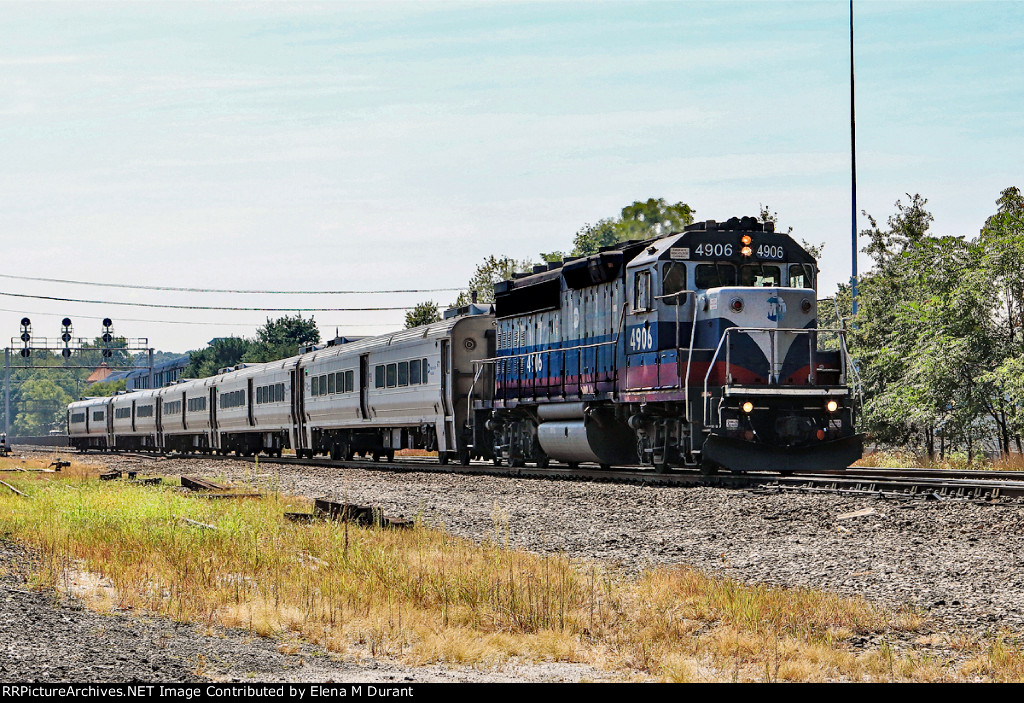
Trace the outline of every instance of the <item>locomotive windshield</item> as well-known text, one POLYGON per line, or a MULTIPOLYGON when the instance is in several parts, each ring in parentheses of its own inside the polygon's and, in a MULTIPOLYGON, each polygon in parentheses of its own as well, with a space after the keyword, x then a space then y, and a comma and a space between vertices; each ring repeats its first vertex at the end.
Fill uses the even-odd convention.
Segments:
POLYGON ((734 265, 726 263, 718 263, 716 264, 701 264, 696 267, 695 282, 696 289, 705 289, 736 285, 736 269, 734 265))
MULTIPOLYGON (((813 288, 813 268, 806 264, 781 265, 756 263, 740 265, 739 269, 730 263, 715 263, 696 265, 694 285, 698 289, 706 289, 739 285, 746 287, 776 287, 813 288)), ((670 292, 667 272, 664 277, 666 294, 670 292)), ((685 274, 681 274, 683 283, 671 293, 684 288, 685 274)), ((667 298, 666 302, 671 303, 667 298)))
POLYGON ((671 297, 662 298, 667 305, 677 305, 679 300, 685 296, 678 296, 672 295, 686 290, 686 265, 682 263, 672 262, 666 262, 663 267, 662 272, 662 295, 671 297))
POLYGON ((740 285, 747 287, 777 287, 780 285, 781 277, 780 267, 772 265, 750 264, 741 266, 740 271, 740 285))

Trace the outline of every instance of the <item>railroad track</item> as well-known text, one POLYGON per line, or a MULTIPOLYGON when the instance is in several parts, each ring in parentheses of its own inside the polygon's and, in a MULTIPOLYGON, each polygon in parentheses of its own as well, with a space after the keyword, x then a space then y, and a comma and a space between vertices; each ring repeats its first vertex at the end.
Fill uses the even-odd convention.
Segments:
MULTIPOLYGON (((565 465, 545 468, 496 466, 485 462, 440 465, 434 457, 406 457, 399 461, 373 461, 369 459, 333 460, 327 458, 301 459, 293 456, 273 457, 242 457, 205 454, 156 454, 124 452, 116 456, 151 459, 158 457, 211 460, 342 469, 350 468, 395 472, 422 472, 562 480, 623 483, 642 485, 693 487, 706 486, 774 492, 834 493, 854 495, 929 500, 971 500, 994 503, 1007 499, 1024 498, 1024 472, 966 471, 913 468, 853 468, 842 471, 807 472, 784 475, 763 472, 703 474, 695 470, 680 469, 659 475, 648 469, 621 469, 605 470, 583 466, 574 470, 565 465)), ((18 451, 54 453, 55 448, 18 446, 18 451)), ((85 452, 86 454, 102 456, 105 452, 85 452)))

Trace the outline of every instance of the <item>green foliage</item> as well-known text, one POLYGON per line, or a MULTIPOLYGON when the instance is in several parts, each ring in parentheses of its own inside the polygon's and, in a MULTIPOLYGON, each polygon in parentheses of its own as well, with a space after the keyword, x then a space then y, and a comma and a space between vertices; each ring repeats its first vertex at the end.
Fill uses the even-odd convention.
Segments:
POLYGON ((440 321, 441 317, 438 304, 432 301, 426 301, 415 306, 413 310, 407 312, 405 318, 405 327, 408 329, 440 321))
POLYGON ((65 415, 67 405, 74 399, 64 388, 52 379, 38 374, 27 380, 21 385, 18 411, 12 424, 13 435, 22 435, 43 434, 52 429, 59 429, 63 427, 62 421, 65 415))
POLYGON ((511 279, 513 273, 530 272, 534 264, 528 260, 516 260, 507 256, 497 257, 491 254, 477 267, 468 284, 468 291, 461 292, 454 305, 459 306, 468 305, 471 301, 471 291, 476 291, 478 303, 485 304, 494 302, 493 286, 500 281, 511 279))
POLYGON ((233 337, 219 338, 205 348, 189 352, 190 362, 181 375, 186 378, 205 378, 216 374, 221 368, 234 366, 242 362, 242 358, 251 349, 252 341, 243 338, 233 337))
POLYGON ((266 323, 257 330, 256 336, 241 360, 248 363, 257 363, 273 361, 297 355, 299 347, 319 343, 320 334, 312 317, 307 321, 298 313, 293 316, 284 316, 275 320, 267 319, 266 323))
POLYGON ((86 393, 91 397, 106 397, 113 396, 115 393, 126 390, 126 378, 114 381, 107 381, 92 383, 86 387, 86 393))
POLYGON ((871 216, 866 250, 875 266, 859 283, 859 310, 851 336, 851 349, 859 363, 865 394, 863 425, 877 442, 906 446, 921 446, 932 456, 959 449, 972 461, 982 439, 997 439, 1005 452, 1015 434, 1019 443, 1022 395, 1017 375, 1024 366, 1020 336, 1018 284, 1022 276, 1012 263, 1024 259, 1024 231, 1014 213, 1022 212, 1018 191, 1008 188, 999 202, 1000 208, 977 239, 930 234, 931 216, 921 195, 909 196, 909 202, 896 201, 896 211, 882 228, 871 216))
POLYGON ((622 208, 619 218, 605 218, 593 224, 585 224, 575 235, 572 256, 581 256, 596 253, 600 248, 629 240, 643 240, 682 230, 687 224, 692 224, 695 211, 688 204, 681 202, 669 204, 662 198, 651 198, 645 201, 636 201, 622 208))

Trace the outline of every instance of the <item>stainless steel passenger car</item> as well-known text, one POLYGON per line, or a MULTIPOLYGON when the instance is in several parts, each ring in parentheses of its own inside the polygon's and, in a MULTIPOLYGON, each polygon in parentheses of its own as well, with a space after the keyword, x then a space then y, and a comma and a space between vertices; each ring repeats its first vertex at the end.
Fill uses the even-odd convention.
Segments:
MULTIPOLYGON (((442 464, 455 457, 467 463, 472 456, 491 457, 488 443, 475 443, 467 433, 470 389, 474 380, 474 363, 495 353, 493 316, 469 307, 459 315, 434 324, 343 344, 327 345, 285 360, 235 368, 205 379, 183 380, 161 389, 80 401, 69 406, 69 436, 73 446, 81 448, 216 452, 249 455, 260 452, 279 455, 288 447, 301 456, 328 454, 336 459, 360 454, 392 458, 396 450, 409 448, 437 451, 442 464)), ((475 398, 490 399, 490 392, 480 387, 475 398)))

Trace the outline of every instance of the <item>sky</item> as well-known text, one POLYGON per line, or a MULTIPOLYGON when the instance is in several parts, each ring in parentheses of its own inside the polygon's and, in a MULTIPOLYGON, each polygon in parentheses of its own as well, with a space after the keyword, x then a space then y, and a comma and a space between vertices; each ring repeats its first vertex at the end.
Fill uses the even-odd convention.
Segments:
MULTIPOLYGON (((699 220, 756 214, 766 204, 798 239, 825 244, 819 294, 828 296, 851 272, 848 2, 542 2, 18 3, 0 2, 0 273, 13 276, 165 287, 301 291, 424 290, 420 293, 287 295, 206 293, 117 288, 0 278, 0 340, 18 336, 20 318, 30 316, 35 337, 58 338, 61 318, 72 317, 75 336, 95 337, 108 316, 117 333, 169 352, 199 348, 215 336, 251 335, 262 322, 285 312, 197 310, 113 305, 120 303, 255 308, 404 308, 425 300, 448 303, 478 265, 489 254, 538 259, 540 252, 571 249, 574 233, 586 223, 617 215, 624 205, 652 197, 689 203, 699 220), (53 301, 41 297, 102 301, 93 303, 53 301)), ((899 199, 918 192, 929 200, 936 234, 975 236, 1004 188, 1024 185, 1024 2, 871 2, 855 1, 858 206, 884 223, 899 199)), ((380 334, 403 326, 404 310, 312 312, 324 336, 380 334)))

